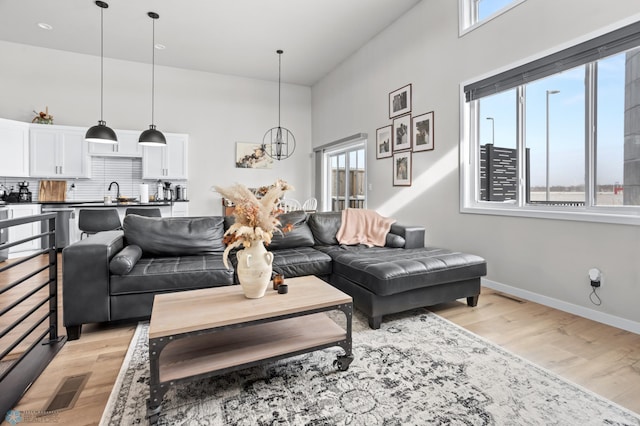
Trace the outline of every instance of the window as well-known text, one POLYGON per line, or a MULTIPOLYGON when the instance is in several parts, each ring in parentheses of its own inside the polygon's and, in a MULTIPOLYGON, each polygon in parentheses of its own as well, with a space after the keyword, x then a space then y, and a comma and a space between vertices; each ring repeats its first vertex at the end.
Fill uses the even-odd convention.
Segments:
POLYGON ((459 21, 460 35, 496 17, 526 0, 459 0, 459 4, 460 16, 459 21))
POLYGON ((463 110, 463 134, 461 150, 466 161, 462 162, 463 211, 627 223, 640 223, 640 46, 640 23, 636 23, 576 46, 464 87, 466 101, 463 110))
POLYGON ((341 211, 347 208, 365 208, 365 149, 364 144, 360 143, 353 146, 326 153, 326 163, 328 166, 328 170, 326 174, 326 186, 328 194, 325 204, 332 211, 341 211))
POLYGON ((319 211, 341 211, 347 208, 366 208, 366 156, 367 134, 359 133, 326 144, 314 149, 315 157, 315 193, 319 203, 319 211))

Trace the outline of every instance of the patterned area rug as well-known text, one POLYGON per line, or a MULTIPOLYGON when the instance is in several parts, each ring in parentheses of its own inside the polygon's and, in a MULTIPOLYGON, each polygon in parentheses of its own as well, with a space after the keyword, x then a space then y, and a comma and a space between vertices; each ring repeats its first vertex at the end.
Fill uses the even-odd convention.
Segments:
MULTIPOLYGON (((380 330, 370 330, 358 312, 354 317, 354 360, 347 372, 339 372, 332 364, 340 349, 327 349, 216 377, 174 386, 166 394, 159 425, 424 425, 429 424, 468 425, 640 425, 640 416, 559 377, 489 342, 426 310, 416 310, 412 312, 386 317, 380 330)), ((141 323, 137 329, 100 425, 149 424, 145 417, 149 378, 147 336, 148 323, 141 323)))

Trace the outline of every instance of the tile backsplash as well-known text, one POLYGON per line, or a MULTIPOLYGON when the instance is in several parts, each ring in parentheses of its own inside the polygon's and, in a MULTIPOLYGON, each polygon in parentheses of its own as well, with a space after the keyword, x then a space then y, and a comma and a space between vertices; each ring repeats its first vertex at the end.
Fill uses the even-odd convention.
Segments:
MULTIPOLYGON (((104 196, 109 195, 115 198, 117 189, 113 186, 111 191, 107 190, 109 183, 115 181, 119 183, 121 196, 139 197, 139 185, 144 183, 149 184, 149 195, 156 195, 156 180, 142 179, 142 160, 138 158, 95 157, 91 158, 91 179, 68 179, 66 201, 92 201, 102 200, 104 196)), ((17 192, 18 182, 29 181, 29 189, 32 193, 32 201, 36 202, 38 198, 38 191, 40 179, 32 178, 22 178, 0 177, 0 183, 10 190, 12 185, 17 192)), ((172 186, 188 184, 186 180, 171 180, 172 186)), ((47 180, 58 180, 54 177, 47 180)))

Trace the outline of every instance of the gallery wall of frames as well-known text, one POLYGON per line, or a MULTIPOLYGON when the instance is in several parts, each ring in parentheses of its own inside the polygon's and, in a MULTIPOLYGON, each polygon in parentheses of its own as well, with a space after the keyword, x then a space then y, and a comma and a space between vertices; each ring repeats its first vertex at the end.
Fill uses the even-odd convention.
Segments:
POLYGON ((415 115, 412 115, 412 85, 408 84, 389 93, 389 117, 391 123, 376 129, 376 159, 392 158, 393 186, 411 186, 412 168, 412 153, 434 150, 434 111, 415 115))

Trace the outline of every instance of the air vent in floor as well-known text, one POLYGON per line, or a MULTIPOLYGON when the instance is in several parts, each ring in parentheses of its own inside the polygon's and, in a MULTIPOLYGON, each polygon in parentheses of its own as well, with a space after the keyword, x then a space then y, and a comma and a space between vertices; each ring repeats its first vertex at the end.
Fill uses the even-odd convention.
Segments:
POLYGON ((85 385, 91 373, 88 373, 65 377, 62 380, 46 407, 45 410, 47 412, 64 410, 72 408, 85 385))

